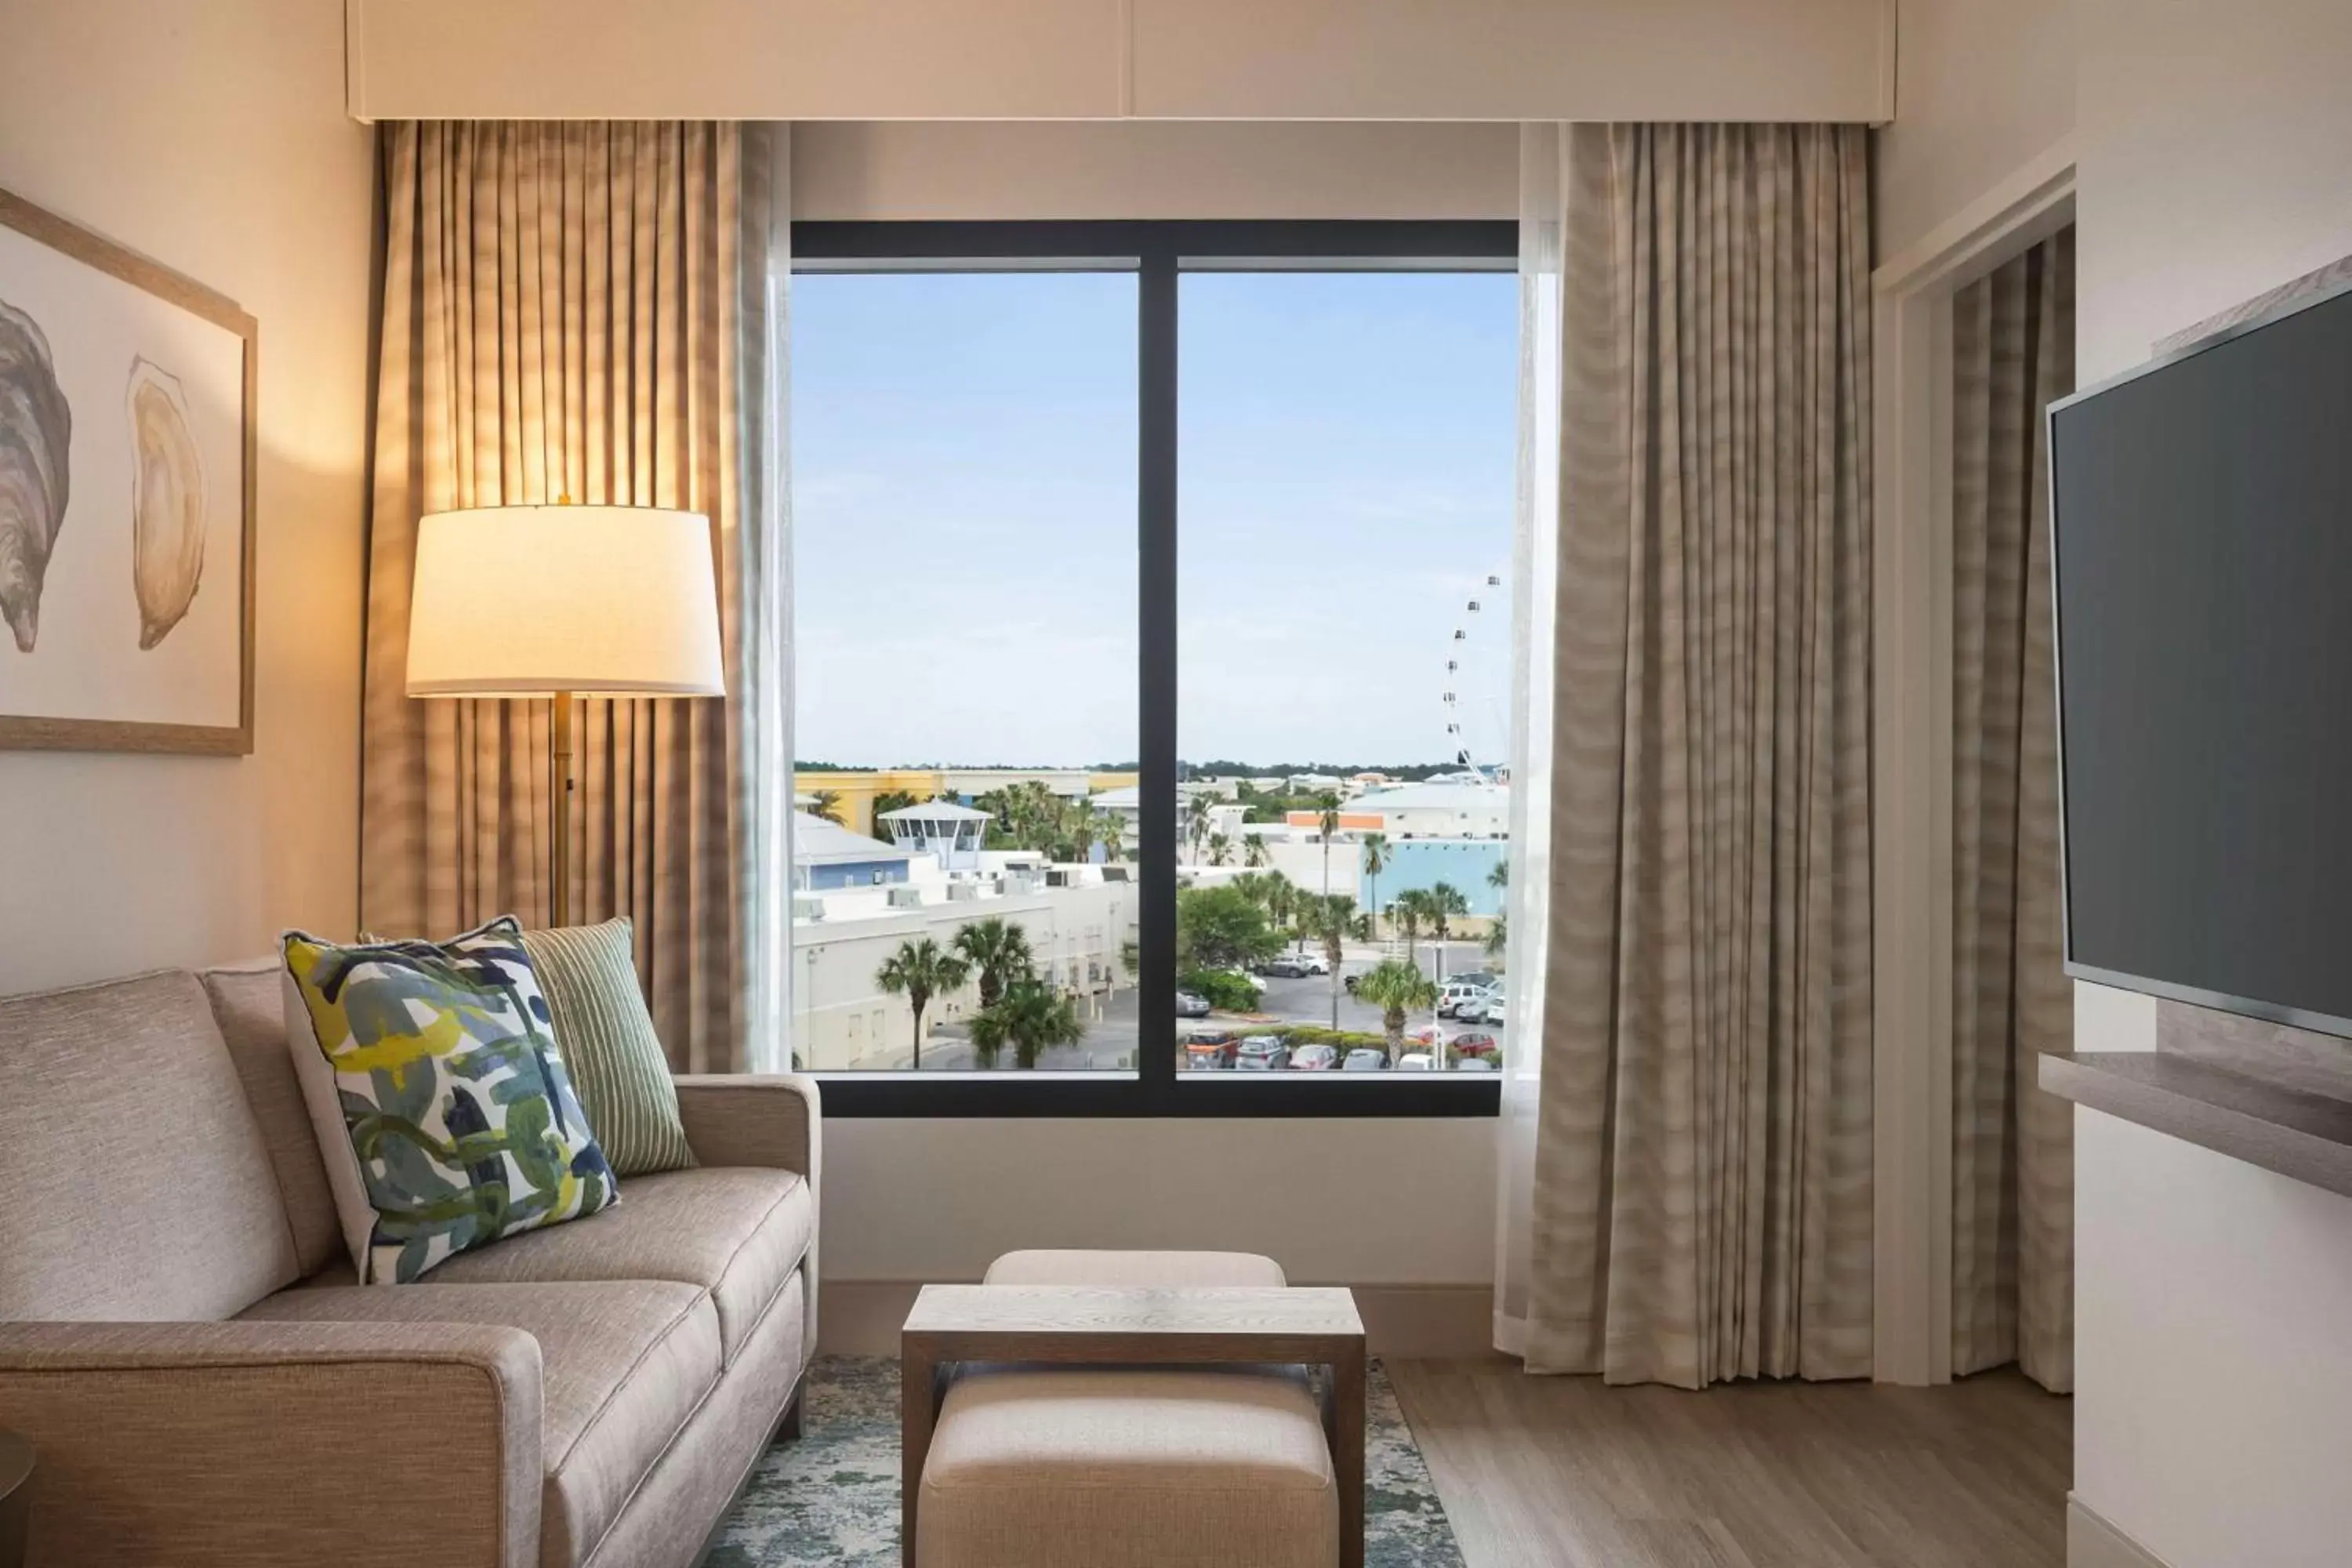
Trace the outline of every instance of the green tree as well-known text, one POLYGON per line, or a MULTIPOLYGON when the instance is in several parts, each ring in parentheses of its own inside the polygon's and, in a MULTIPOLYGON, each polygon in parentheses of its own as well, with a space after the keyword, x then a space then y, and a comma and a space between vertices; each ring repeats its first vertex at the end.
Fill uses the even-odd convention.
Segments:
POLYGON ((1360 841, 1364 869, 1367 879, 1367 907, 1376 920, 1381 907, 1377 899, 1377 882, 1379 875, 1390 863, 1390 842, 1384 833, 1376 831, 1365 834, 1360 841))
POLYGON ((845 827, 842 794, 838 790, 824 789, 814 792, 810 808, 811 815, 845 827))
POLYGON ((882 821, 886 814, 924 803, 925 798, 911 792, 893 789, 877 792, 871 802, 870 814, 876 837, 888 837, 888 826, 882 821))
POLYGON ((1244 863, 1245 867, 1261 868, 1268 864, 1268 854, 1262 836, 1251 835, 1245 838, 1244 853, 1244 863))
POLYGON ((996 1005, 984 1008, 971 1018, 968 1027, 977 1062, 984 1068, 993 1068, 1007 1044, 1013 1047, 1016 1066, 1023 1070, 1034 1069, 1042 1052, 1050 1047, 1078 1044, 1085 1033, 1071 1000, 1039 980, 1025 978, 1013 981, 996 1005))
POLYGON ((1186 798, 1184 812, 1186 836, 1192 846, 1195 863, 1200 860, 1202 844, 1209 835, 1212 804, 1210 796, 1204 793, 1195 793, 1186 798))
POLYGON ((1098 815, 1099 826, 1098 840, 1105 847, 1107 864, 1121 861, 1124 854, 1125 818, 1116 812, 1103 811, 1098 815))
POLYGON ((1315 802, 1323 852, 1323 878, 1322 891, 1327 896, 1330 894, 1330 854, 1332 842, 1339 830, 1340 816, 1340 800, 1336 793, 1327 791, 1316 795, 1315 802))
POLYGON ((914 1068, 920 1068, 920 1053, 924 1038, 923 1019, 930 1001, 940 993, 957 990, 970 979, 971 971, 968 963, 928 937, 902 942, 898 950, 879 966, 874 978, 884 994, 907 995, 913 1012, 914 1068))
POLYGON ((1278 931, 1290 927, 1301 891, 1280 871, 1271 871, 1265 875, 1259 900, 1272 926, 1278 931))
POLYGON ((1489 957, 1500 961, 1507 952, 1508 940, 1507 931, 1508 918, 1507 910, 1500 910, 1494 918, 1485 941, 1484 950, 1489 957))
POLYGON ((1407 961, 1417 962, 1417 939, 1432 915, 1426 889, 1410 889, 1399 894, 1391 902, 1390 911, 1393 922, 1405 937, 1408 944, 1407 961))
POLYGON ((961 928, 953 937, 953 951, 976 971, 979 1003, 983 1010, 997 1005, 1012 982, 1034 977, 1034 953, 1024 927, 1000 917, 989 917, 961 928))
POLYGON ((1468 913, 1468 902, 1464 894, 1449 883, 1440 880, 1427 889, 1427 913, 1433 939, 1437 944, 1439 978, 1443 978, 1444 953, 1444 944, 1450 939, 1449 923, 1452 918, 1468 913))
POLYGON ((1339 1001, 1342 986, 1341 972, 1345 941, 1357 928, 1357 911, 1354 899, 1347 894, 1308 895, 1303 899, 1299 922, 1302 931, 1320 941, 1329 970, 1332 1028, 1338 1029, 1339 1001))
POLYGON ((1489 886, 1499 889, 1507 889, 1509 882, 1509 861, 1506 858, 1497 861, 1490 869, 1486 878, 1489 886))
POLYGON ((1408 1012, 1433 1009, 1439 997, 1439 986, 1411 963, 1391 959, 1382 962, 1359 978, 1356 990, 1357 998, 1382 1009, 1386 1047, 1391 1062, 1402 1053, 1408 1012))
POLYGON ((1211 833, 1206 840, 1210 864, 1218 867, 1225 866, 1230 862, 1232 847, 1230 837, 1223 833, 1211 833))
POLYGON ((1180 968, 1245 968, 1273 956, 1281 948, 1280 937, 1268 923, 1265 910, 1244 892, 1229 886, 1180 889, 1177 899, 1177 951, 1180 968))

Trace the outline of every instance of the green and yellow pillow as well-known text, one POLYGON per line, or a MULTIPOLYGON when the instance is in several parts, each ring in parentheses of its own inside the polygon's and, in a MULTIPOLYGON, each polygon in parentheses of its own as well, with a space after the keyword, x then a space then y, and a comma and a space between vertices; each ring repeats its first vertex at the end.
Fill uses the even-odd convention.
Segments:
POLYGON ((284 937, 289 1038, 355 1266, 364 1284, 414 1281, 449 1256, 501 1237, 596 1212, 619 1198, 613 1173, 585 1118, 551 1026, 551 1013, 511 916, 444 942, 398 942, 343 946, 293 931, 284 937))

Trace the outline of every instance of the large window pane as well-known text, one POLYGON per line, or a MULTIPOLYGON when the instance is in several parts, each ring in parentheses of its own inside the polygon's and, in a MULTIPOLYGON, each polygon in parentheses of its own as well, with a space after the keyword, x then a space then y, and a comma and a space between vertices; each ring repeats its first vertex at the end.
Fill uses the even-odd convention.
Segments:
POLYGON ((800 275, 793 297, 793 452, 795 688, 794 1031, 801 1065, 822 1069, 1133 1068, 1137 1051, 1134 763, 1137 755, 1137 280, 1131 273, 884 273, 800 275))
POLYGON ((1390 1070, 1496 1064, 1510 1049, 1498 987, 1508 840, 1510 567, 1516 471, 1517 285, 1508 272, 1189 272, 1181 282, 1179 710, 1181 1067, 1390 1070))

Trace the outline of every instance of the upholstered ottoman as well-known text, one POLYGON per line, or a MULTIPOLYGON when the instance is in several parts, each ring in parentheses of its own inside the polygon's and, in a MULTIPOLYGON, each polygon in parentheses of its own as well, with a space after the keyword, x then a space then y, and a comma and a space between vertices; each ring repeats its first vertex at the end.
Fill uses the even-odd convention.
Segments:
MULTIPOLYGON (((919 1568, 1332 1568, 1341 1560, 1340 1513, 1333 1458, 1318 1402, 1297 1368, 1022 1367, 968 1368, 947 1390, 922 1471, 915 1561, 919 1568)), ((1002 1257, 987 1274, 987 1285, 1069 1285, 1130 1289, 1286 1285, 1273 1260, 1238 1253, 1021 1252, 1002 1257)))

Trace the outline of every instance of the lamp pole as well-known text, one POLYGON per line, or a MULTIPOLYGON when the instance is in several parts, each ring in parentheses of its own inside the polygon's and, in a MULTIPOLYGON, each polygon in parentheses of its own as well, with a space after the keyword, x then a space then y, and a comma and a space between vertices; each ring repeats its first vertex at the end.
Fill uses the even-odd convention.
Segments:
POLYGON ((552 698, 551 730, 555 776, 552 795, 552 841, 550 863, 551 881, 551 926, 561 928, 570 924, 570 811, 573 775, 573 693, 560 690, 552 698))

